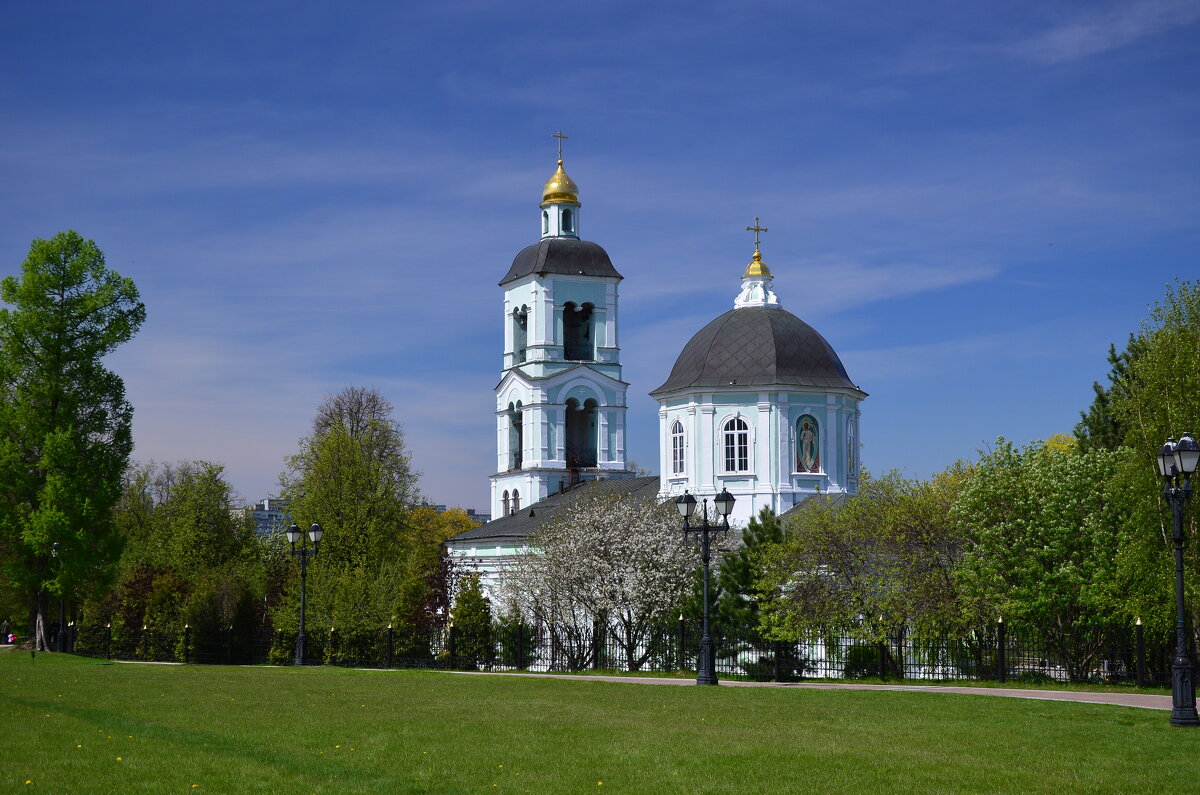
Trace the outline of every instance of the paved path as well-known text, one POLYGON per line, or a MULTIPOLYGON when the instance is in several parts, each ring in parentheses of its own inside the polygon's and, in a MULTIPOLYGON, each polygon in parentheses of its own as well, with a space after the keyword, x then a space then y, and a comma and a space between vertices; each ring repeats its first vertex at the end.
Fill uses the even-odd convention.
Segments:
MULTIPOLYGON (((719 682, 724 687, 772 687, 798 689, 907 691, 974 695, 1105 704, 1154 709, 1171 710, 1171 696, 1118 692, 1072 691, 952 686, 937 686, 841 683, 803 683, 752 682, 727 680, 719 682)), ((482 676, 522 676, 526 677, 639 684, 695 686, 695 680, 658 677, 595 676, 585 675, 493 672, 471 672, 447 671, 452 674, 482 676)))

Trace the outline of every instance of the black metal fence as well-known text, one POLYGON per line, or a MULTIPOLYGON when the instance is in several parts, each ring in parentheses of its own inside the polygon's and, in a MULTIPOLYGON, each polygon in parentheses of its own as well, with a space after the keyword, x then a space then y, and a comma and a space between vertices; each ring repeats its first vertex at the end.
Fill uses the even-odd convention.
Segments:
MULTIPOLYGON (((1147 638, 1142 628, 1053 634, 999 624, 956 636, 925 636, 904 632, 880 642, 866 642, 846 633, 824 632, 789 643, 714 632, 717 674, 761 680, 792 681, 809 678, 938 681, 966 680, 1050 684, 1058 682, 1124 683, 1145 686, 1169 685, 1173 645, 1170 638, 1147 638)), ((699 623, 680 621, 672 625, 656 627, 631 639, 599 621, 589 626, 496 624, 485 630, 466 634, 455 627, 424 630, 311 628, 307 633, 307 663, 357 667, 479 670, 676 672, 695 670, 700 637, 699 623)), ((69 626, 66 635, 68 650, 83 655, 113 659, 211 664, 292 664, 296 634, 264 628, 254 631, 224 628, 69 626)))

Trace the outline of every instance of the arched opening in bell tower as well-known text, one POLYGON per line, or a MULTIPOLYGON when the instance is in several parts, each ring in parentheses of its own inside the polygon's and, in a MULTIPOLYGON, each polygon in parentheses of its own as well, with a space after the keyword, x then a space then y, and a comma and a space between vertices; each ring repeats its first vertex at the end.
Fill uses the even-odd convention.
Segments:
POLYGON ((528 307, 523 305, 513 311, 513 342, 514 358, 516 363, 526 362, 528 339, 528 307))
POLYGON ((568 302, 564 305, 563 314, 563 335, 564 359, 572 361, 585 361, 594 359, 594 353, 592 327, 593 307, 592 303, 585 303, 578 307, 572 302, 568 302))
POLYGON ((510 403, 508 408, 509 430, 509 470, 522 469, 523 431, 522 404, 520 400, 515 403, 510 403))
POLYGON ((565 431, 566 443, 566 461, 568 469, 575 469, 597 466, 597 400, 590 398, 584 401, 582 405, 574 397, 566 401, 566 427, 565 431))

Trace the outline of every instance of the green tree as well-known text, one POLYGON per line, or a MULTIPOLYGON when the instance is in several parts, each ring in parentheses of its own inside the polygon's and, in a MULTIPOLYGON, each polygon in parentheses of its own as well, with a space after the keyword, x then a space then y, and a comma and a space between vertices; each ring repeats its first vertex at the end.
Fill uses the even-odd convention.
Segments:
POLYGON ((764 545, 756 558, 763 570, 757 584, 761 597, 761 622, 768 636, 788 642, 813 631, 845 630, 864 641, 881 642, 910 628, 941 629, 956 622, 960 607, 953 572, 961 557, 963 537, 958 525, 947 516, 968 475, 968 469, 958 464, 928 481, 908 479, 894 471, 878 477, 863 471, 857 496, 810 498, 786 528, 781 542, 764 545))
MULTIPOLYGON (((324 652, 325 660, 341 662, 378 656, 381 631, 390 623, 398 631, 401 656, 412 657, 428 654, 427 630, 443 618, 447 606, 442 542, 464 528, 462 511, 441 516, 429 508, 415 508, 416 482, 399 423, 392 417, 393 406, 373 388, 349 387, 327 398, 317 410, 312 435, 301 440, 300 451, 288 459, 288 470, 281 479, 294 521, 303 528, 316 521, 326 530, 320 552, 308 567, 308 626, 337 628, 324 652)), ((292 634, 298 629, 299 579, 296 568, 292 568, 279 603, 272 612, 276 627, 292 634)), ((317 654, 321 635, 310 635, 310 648, 317 654)), ((280 647, 277 659, 286 659, 286 648, 280 647)))
POLYGON ((116 583, 111 590, 84 603, 84 621, 91 624, 112 623, 115 637, 148 624, 159 635, 181 637, 185 624, 193 628, 194 652, 200 657, 216 653, 204 645, 223 644, 230 625, 241 638, 261 626, 266 579, 265 547, 254 534, 252 519, 238 507, 238 500, 219 465, 201 461, 187 461, 176 464, 149 463, 130 467, 125 476, 122 495, 113 513, 114 523, 123 542, 116 583))
POLYGON ((103 578, 119 553, 119 538, 112 525, 111 510, 121 494, 121 480, 132 446, 131 425, 133 409, 126 398, 122 379, 104 366, 102 358, 133 336, 146 316, 134 282, 106 268, 103 254, 95 243, 70 230, 48 240, 34 239, 19 278, 10 275, 0 283, 0 297, 13 308, 0 309, 0 559, 30 606, 30 621, 40 628, 50 594, 65 596, 103 578), (51 551, 58 542, 61 555, 52 562, 51 551))
POLYGON ((1121 537, 1119 520, 1125 504, 1122 494, 1113 491, 1114 475, 1121 460, 1121 452, 1095 449, 1083 453, 1069 437, 1060 437, 1019 449, 1003 439, 981 460, 952 510, 968 535, 961 564, 956 573, 967 603, 981 604, 996 617, 1036 628, 1064 662, 1073 678, 1084 677, 1112 624, 1111 611, 1121 537))
POLYGON ((763 573, 759 556, 765 546, 782 542, 784 537, 782 521, 769 506, 764 506, 757 516, 751 518, 741 537, 741 546, 724 555, 721 561, 717 580, 719 596, 716 601, 716 620, 725 630, 743 638, 757 634, 760 628, 759 612, 761 599, 756 586, 763 573))
POLYGON ((475 668, 481 663, 486 664, 493 656, 491 606, 482 589, 478 573, 470 573, 462 578, 455 600, 452 618, 456 639, 456 656, 461 667, 475 668))
POLYGON ((1142 339, 1131 333, 1126 348, 1121 353, 1117 353, 1115 346, 1110 344, 1108 359, 1110 366, 1107 387, 1097 382, 1093 382, 1094 398, 1087 412, 1081 412, 1081 421, 1075 426, 1074 434, 1082 450, 1101 449, 1113 450, 1124 444, 1125 428, 1116 415, 1115 405, 1128 395, 1126 375, 1130 363, 1139 353, 1143 346, 1142 339))
POLYGON ((403 558, 410 546, 403 536, 406 514, 416 499, 416 474, 411 469, 401 427, 392 417, 393 406, 373 388, 348 387, 339 394, 327 397, 317 412, 312 435, 300 441, 301 451, 288 459, 288 471, 281 475, 282 496, 290 500, 290 513, 301 528, 318 521, 326 532, 321 551, 327 566, 336 563, 368 567, 403 558))
MULTIPOLYGON (((1171 514, 1161 496, 1162 484, 1152 457, 1169 436, 1177 437, 1184 432, 1200 433, 1200 282, 1177 281, 1168 286, 1162 299, 1154 304, 1137 333, 1137 354, 1129 359, 1123 378, 1124 388, 1113 396, 1112 414, 1123 429, 1123 439, 1127 451, 1115 478, 1126 504, 1121 518, 1124 530, 1117 575, 1121 587, 1114 609, 1129 620, 1140 616, 1151 631, 1168 632, 1174 621, 1174 574, 1171 514)), ((1186 601, 1192 616, 1192 627, 1200 626, 1200 550, 1196 530, 1196 504, 1186 515, 1185 577, 1186 601)))

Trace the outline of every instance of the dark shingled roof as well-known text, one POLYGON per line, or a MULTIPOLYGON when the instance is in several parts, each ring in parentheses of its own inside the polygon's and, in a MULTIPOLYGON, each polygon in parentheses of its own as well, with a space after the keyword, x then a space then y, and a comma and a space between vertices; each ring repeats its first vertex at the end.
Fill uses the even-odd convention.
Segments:
POLYGON ((622 278, 612 264, 608 255, 602 247, 595 243, 567 237, 549 237, 523 249, 516 256, 508 272, 498 284, 502 285, 531 274, 559 274, 622 278))
POLYGON ((656 498, 659 490, 659 479, 656 475, 639 477, 586 481, 563 492, 557 493, 507 516, 498 518, 453 537, 451 541, 479 541, 503 539, 521 539, 530 535, 545 522, 553 518, 574 501, 585 495, 610 493, 637 497, 656 498))
POLYGON ((679 356, 667 381, 649 394, 656 395, 698 387, 776 385, 857 388, 850 379, 839 358, 827 341, 814 329, 794 315, 778 307, 744 307, 731 310, 712 321, 692 337, 679 356))

